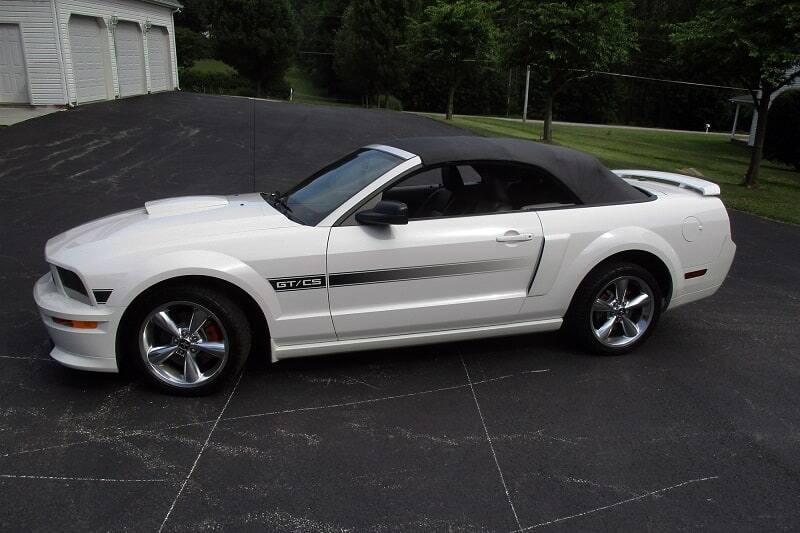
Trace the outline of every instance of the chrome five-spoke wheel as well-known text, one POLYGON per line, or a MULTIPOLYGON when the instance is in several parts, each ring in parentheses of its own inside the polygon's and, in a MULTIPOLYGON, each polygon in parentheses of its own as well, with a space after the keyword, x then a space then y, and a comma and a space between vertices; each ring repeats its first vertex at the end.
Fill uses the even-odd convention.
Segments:
POLYGON ((225 329, 217 316, 208 309, 200 304, 187 301, 173 301, 158 307, 145 317, 140 332, 140 354, 147 370, 158 379, 170 385, 185 388, 199 386, 215 377, 225 366, 229 356, 229 342, 225 329))
POLYGON ((646 332, 654 317, 655 299, 652 290, 648 284, 640 278, 632 275, 624 275, 615 278, 605 285, 597 294, 592 304, 590 312, 591 329, 594 335, 599 342, 608 347, 619 348, 627 346, 639 339, 646 332))

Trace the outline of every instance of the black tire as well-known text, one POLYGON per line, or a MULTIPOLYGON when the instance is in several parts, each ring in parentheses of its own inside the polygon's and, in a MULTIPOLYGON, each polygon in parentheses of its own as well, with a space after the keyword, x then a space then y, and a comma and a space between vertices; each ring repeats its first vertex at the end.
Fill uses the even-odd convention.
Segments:
MULTIPOLYGON (((663 307, 663 296, 659 284, 651 273, 636 263, 617 262, 598 266, 588 274, 577 289, 565 318, 562 330, 572 342, 589 352, 602 355, 621 355, 636 349, 644 343, 656 327, 663 307), (605 318, 611 319, 616 311, 609 311, 605 314, 593 314, 593 307, 601 292, 616 280, 621 278, 635 278, 634 284, 643 283, 652 296, 652 308, 648 314, 649 321, 638 337, 626 344, 618 346, 611 346, 601 341, 595 333, 595 325, 592 320, 600 322, 605 318)), ((621 328, 621 324, 615 327, 621 328)))
MULTIPOLYGON (((212 393, 225 385, 238 375, 247 359, 252 341, 250 324, 245 313, 232 299, 218 289, 191 284, 182 284, 165 287, 146 293, 134 302, 124 317, 118 347, 123 359, 122 366, 135 372, 139 377, 152 386, 170 394, 184 396, 200 396, 212 393), (207 353, 201 353, 213 366, 210 376, 202 382, 181 384, 169 382, 163 373, 147 362, 144 355, 145 347, 143 338, 146 324, 154 323, 152 314, 167 305, 175 305, 171 309, 190 309, 195 306, 209 312, 213 322, 209 328, 215 324, 219 325, 214 341, 222 340, 227 352, 217 362, 207 353)), ((183 356, 181 352, 177 352, 168 364, 179 368, 183 356)), ((188 326, 184 315, 183 321, 174 321, 177 326, 188 326)), ((159 334, 169 336, 164 331, 159 334)))

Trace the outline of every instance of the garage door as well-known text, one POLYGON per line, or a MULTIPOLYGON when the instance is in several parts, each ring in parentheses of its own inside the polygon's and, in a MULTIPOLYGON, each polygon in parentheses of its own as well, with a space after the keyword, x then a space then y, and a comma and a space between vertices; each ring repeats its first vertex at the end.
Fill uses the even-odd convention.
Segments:
POLYGON ((114 31, 118 76, 120 94, 122 97, 146 93, 143 42, 139 25, 132 22, 119 22, 114 31))
POLYGON ((27 76, 25 70, 20 29, 18 25, 6 24, 0 24, 0 103, 29 103, 29 98, 27 86, 27 76))
POLYGON ((78 103, 108 99, 107 69, 105 60, 108 43, 105 33, 95 18, 78 16, 71 16, 69 23, 69 30, 70 48, 78 103))
POLYGON ((173 89, 172 80, 172 73, 169 40, 169 35, 165 27, 153 26, 148 34, 148 57, 150 69, 151 85, 151 92, 161 91, 173 89))

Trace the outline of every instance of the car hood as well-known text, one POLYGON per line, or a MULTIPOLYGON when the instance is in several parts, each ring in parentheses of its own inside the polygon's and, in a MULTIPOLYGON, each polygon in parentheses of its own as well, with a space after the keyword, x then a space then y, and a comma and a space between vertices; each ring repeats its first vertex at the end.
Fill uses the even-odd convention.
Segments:
POLYGON ((58 262, 58 258, 68 256, 72 250, 99 247, 106 249, 114 245, 119 253, 133 247, 143 248, 167 245, 174 242, 190 242, 197 239, 207 239, 229 234, 298 226, 267 203, 258 193, 228 196, 190 196, 164 199, 147 202, 144 207, 115 214, 92 221, 69 230, 47 241, 45 252, 48 259, 58 262))

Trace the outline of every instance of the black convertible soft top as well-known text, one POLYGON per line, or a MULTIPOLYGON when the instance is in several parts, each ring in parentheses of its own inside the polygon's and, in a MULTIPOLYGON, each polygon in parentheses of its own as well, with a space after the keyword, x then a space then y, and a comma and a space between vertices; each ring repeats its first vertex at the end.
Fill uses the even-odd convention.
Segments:
POLYGON ((516 139, 469 136, 448 136, 444 137, 420 137, 395 140, 384 144, 418 155, 426 166, 447 163, 489 161, 515 162, 535 166, 550 174, 571 190, 583 204, 602 204, 637 201, 641 201, 647 198, 645 194, 627 183, 600 163, 595 157, 582 152, 563 147, 516 139))

